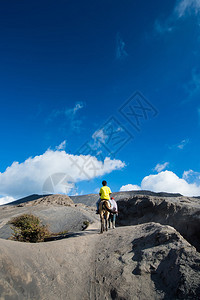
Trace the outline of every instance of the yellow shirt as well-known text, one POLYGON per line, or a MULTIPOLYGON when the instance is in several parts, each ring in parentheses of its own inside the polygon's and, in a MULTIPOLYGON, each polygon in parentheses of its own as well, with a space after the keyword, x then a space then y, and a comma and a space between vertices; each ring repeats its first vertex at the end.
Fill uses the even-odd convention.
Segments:
POLYGON ((109 200, 110 198, 111 191, 109 187, 108 186, 105 186, 101 187, 99 194, 100 193, 101 194, 100 198, 102 199, 109 200))

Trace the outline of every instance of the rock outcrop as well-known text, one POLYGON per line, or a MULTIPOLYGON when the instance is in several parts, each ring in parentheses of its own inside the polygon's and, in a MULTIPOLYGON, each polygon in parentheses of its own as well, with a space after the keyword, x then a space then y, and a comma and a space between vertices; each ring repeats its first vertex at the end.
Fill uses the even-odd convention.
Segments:
POLYGON ((149 222, 155 222, 166 225, 169 225, 173 227, 190 243, 197 248, 198 251, 200 251, 200 204, 199 199, 180 196, 181 197, 166 197, 137 195, 127 198, 118 201, 119 213, 120 211, 117 221, 119 225, 132 225, 141 224, 149 222))
POLYGON ((110 231, 106 237, 101 238, 99 245, 96 264, 96 280, 99 299, 132 299, 136 300, 157 299, 168 299, 172 300, 179 299, 199 299, 200 291, 200 254, 172 227, 155 223, 147 223, 135 226, 119 227, 114 233, 110 231))

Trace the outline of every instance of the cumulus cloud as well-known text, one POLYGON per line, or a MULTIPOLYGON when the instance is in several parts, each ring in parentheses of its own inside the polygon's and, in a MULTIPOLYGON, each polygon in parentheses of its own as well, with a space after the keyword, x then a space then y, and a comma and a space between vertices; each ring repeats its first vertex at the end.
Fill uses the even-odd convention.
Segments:
POLYGON ((15 162, 2 173, 0 173, 0 194, 3 197, 9 197, 18 198, 35 193, 41 194, 43 191, 48 193, 47 187, 49 187, 51 192, 53 188, 56 193, 69 193, 76 183, 83 180, 89 180, 122 168, 125 166, 125 163, 119 160, 113 159, 106 157, 103 162, 98 160, 95 156, 85 155, 76 155, 68 154, 64 151, 57 151, 47 150, 44 154, 30 158, 23 162, 24 163, 15 162))
POLYGON ((176 174, 171 171, 163 171, 155 175, 151 175, 147 176, 142 180, 141 187, 144 190, 151 190, 155 192, 164 192, 179 193, 186 196, 196 196, 200 195, 200 186, 195 183, 188 183, 185 179, 181 178, 179 178, 176 174))
MULTIPOLYGON (((148 190, 155 192, 179 193, 185 196, 200 196, 200 181, 195 180, 197 181, 194 182, 194 177, 193 180, 189 180, 189 177, 194 176, 194 175, 200 179, 200 173, 192 171, 193 170, 185 171, 183 174, 183 178, 179 178, 176 174, 171 171, 166 170, 159 173, 155 175, 149 175, 145 177, 144 178, 141 183, 141 187, 137 189, 148 190)), ((121 187, 119 191, 124 191, 133 190, 134 185, 130 184, 121 187)))
POLYGON ((164 162, 166 163, 160 164, 158 163, 154 169, 155 171, 160 172, 164 170, 169 164, 169 162, 164 162))
POLYGON ((137 185, 129 184, 125 185, 123 185, 120 189, 120 191, 128 191, 141 190, 141 187, 137 185))
POLYGON ((12 197, 6 196, 4 197, 0 197, 0 205, 2 205, 15 201, 16 199, 12 197))

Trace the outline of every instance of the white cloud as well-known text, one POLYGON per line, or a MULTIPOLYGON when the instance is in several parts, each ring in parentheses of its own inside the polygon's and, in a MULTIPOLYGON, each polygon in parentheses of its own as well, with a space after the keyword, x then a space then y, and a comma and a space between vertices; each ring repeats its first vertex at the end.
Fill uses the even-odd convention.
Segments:
POLYGON ((195 183, 188 183, 185 179, 181 178, 180 178, 174 173, 170 171, 164 171, 154 175, 150 175, 145 177, 142 181, 141 186, 142 190, 150 190, 156 192, 162 192, 179 193, 186 196, 196 196, 200 195, 200 186, 195 183))
POLYGON ((60 145, 56 146, 56 150, 64 150, 66 147, 66 140, 64 140, 60 145))
POLYGON ((160 172, 166 168, 169 164, 169 162, 164 162, 166 163, 160 164, 158 163, 154 169, 155 171, 160 172))
POLYGON ((200 185, 200 173, 198 172, 196 172, 192 170, 187 170, 189 171, 184 171, 183 175, 183 179, 184 179, 189 183, 197 183, 195 184, 200 185))
POLYGON ((196 16, 200 14, 200 1, 198 0, 180 0, 178 1, 177 1, 175 6, 172 12, 163 22, 158 20, 155 21, 154 27, 156 32, 160 34, 161 34, 173 31, 173 30, 175 27, 178 20, 188 15, 194 15, 196 16))
POLYGON ((66 109, 65 111, 65 115, 69 118, 70 122, 71 129, 78 132, 80 131, 82 123, 82 120, 79 118, 78 120, 76 115, 78 111, 84 107, 83 103, 81 102, 77 103, 76 104, 73 108, 69 109, 66 109))
POLYGON ((116 47, 116 59, 118 59, 119 60, 124 58, 128 56, 127 51, 126 53, 125 46, 126 46, 125 43, 121 37, 119 33, 117 34, 116 47))
POLYGON ((76 112, 84 107, 83 103, 81 102, 82 103, 77 103, 73 109, 73 114, 77 113, 76 112))
POLYGON ((12 197, 6 196, 4 197, 0 197, 0 205, 2 205, 15 201, 16 199, 12 197))
POLYGON ((79 116, 79 118, 77 118, 77 112, 84 107, 84 106, 83 102, 77 102, 74 107, 70 108, 66 108, 55 110, 53 110, 47 118, 45 122, 47 124, 53 121, 57 118, 57 119, 60 118, 63 124, 62 128, 63 127, 67 127, 66 126, 67 123, 71 128, 72 130, 77 131, 79 132, 81 128, 82 122, 82 121, 79 116), (64 122, 63 119, 63 118, 64 116, 67 120, 67 122, 66 124, 66 119, 64 122), (63 117, 61 118, 59 117, 63 117))
POLYGON ((179 145, 177 145, 178 148, 182 150, 189 142, 189 139, 184 139, 184 141, 183 139, 179 145))
POLYGON ((185 146, 189 144, 190 141, 187 137, 186 139, 184 139, 180 142, 171 146, 169 146, 169 149, 178 149, 182 150, 186 147, 185 146))
POLYGON ((141 190, 141 187, 137 185, 129 184, 125 185, 123 185, 120 189, 120 191, 135 191, 133 190, 137 191, 135 190, 141 190))
POLYGON ((112 155, 112 149, 114 153, 114 146, 116 146, 120 141, 119 142, 120 138, 122 142, 124 134, 124 130, 123 128, 118 126, 118 123, 116 128, 114 128, 114 124, 112 119, 108 123, 104 124, 104 127, 95 131, 92 135, 92 139, 91 139, 90 143, 88 143, 89 146, 91 151, 94 151, 95 155, 100 158, 102 159, 105 155, 105 154, 108 155, 105 150, 107 145, 107 149, 110 148, 110 155, 112 155), (107 144, 112 140, 112 144, 111 149, 107 144), (120 137, 121 134, 121 139, 120 137))
POLYGON ((73 117, 76 113, 76 112, 84 107, 83 103, 81 102, 77 103, 76 104, 73 108, 68 108, 65 110, 65 114, 70 117, 73 118, 73 117))
POLYGON ((200 1, 198 0, 181 0, 183 1, 178 1, 177 5, 176 5, 174 10, 177 15, 178 18, 182 18, 184 16, 188 13, 191 13, 197 15, 199 12, 200 14, 200 1))
MULTIPOLYGON (((125 163, 119 160, 107 158, 103 161, 98 161, 96 157, 88 155, 74 155, 68 154, 64 151, 57 151, 47 150, 44 154, 30 158, 23 162, 24 163, 15 162, 2 173, 0 173, 0 194, 4 197, 9 196, 17 199, 34 193, 41 194, 44 190, 44 186, 47 187, 53 188, 56 193, 69 193, 74 188, 76 183, 83 180, 88 180, 106 174, 124 167, 125 163)), ((49 192, 46 189, 45 192, 49 192)))
POLYGON ((192 171, 193 170, 185 171, 183 174, 183 178, 179 178, 176 174, 171 171, 166 170, 154 175, 145 176, 141 183, 141 187, 130 184, 125 185, 120 188, 120 191, 141 190, 149 190, 155 192, 179 193, 185 196, 200 196, 200 173, 192 171))
POLYGON ((101 129, 99 130, 98 130, 93 133, 92 137, 96 143, 96 141, 100 141, 101 143, 105 143, 105 142, 108 137, 104 132, 104 131, 105 130, 101 129))

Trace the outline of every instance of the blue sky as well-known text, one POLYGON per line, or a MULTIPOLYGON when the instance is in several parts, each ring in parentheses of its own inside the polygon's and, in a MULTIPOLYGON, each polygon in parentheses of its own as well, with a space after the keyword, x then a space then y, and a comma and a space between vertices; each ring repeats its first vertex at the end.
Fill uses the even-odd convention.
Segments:
POLYGON ((0 134, 1 145, 0 150, 0 191, 1 203, 33 193, 43 193, 44 187, 48 191, 74 194, 92 193, 100 189, 102 179, 106 179, 113 191, 141 188, 159 191, 179 192, 186 195, 200 195, 200 166, 199 155, 200 101, 200 5, 198 0, 160 1, 62 1, 39 1, 29 2, 23 1, 5 1, 1 2, 0 21, 0 33, 1 37, 0 52, 0 97, 1 101, 0 120, 1 129, 0 134), (143 111, 138 106, 142 104, 149 110, 143 111), (86 151, 83 145, 90 145, 90 152, 86 151), (97 166, 92 171, 90 162, 97 166), (46 185, 49 179, 54 187, 46 185), (116 134, 111 136, 111 128, 116 134))

